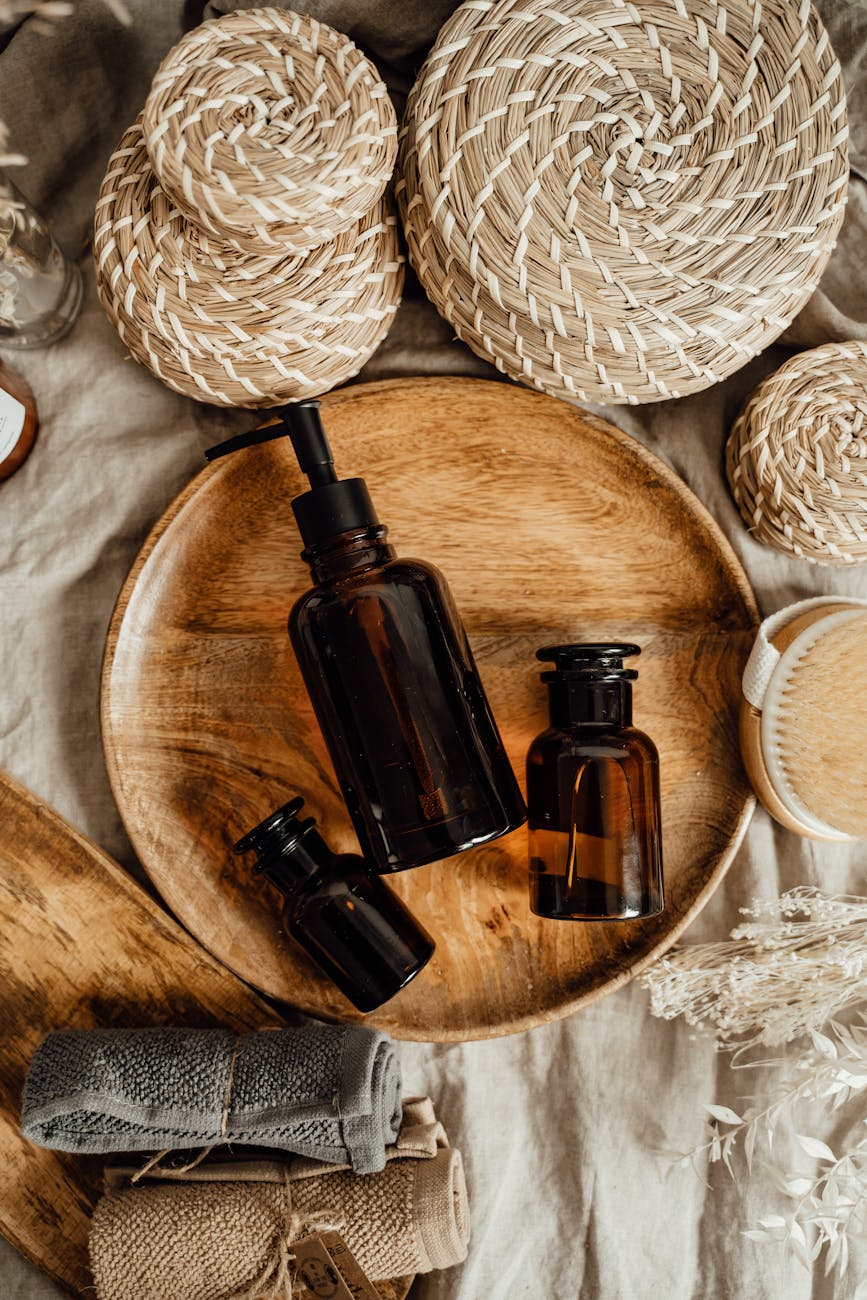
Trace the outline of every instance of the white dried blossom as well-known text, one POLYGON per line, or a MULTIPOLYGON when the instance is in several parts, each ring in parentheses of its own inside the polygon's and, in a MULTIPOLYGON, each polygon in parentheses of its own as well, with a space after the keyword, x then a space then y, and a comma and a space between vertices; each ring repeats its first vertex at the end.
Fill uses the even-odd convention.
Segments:
MULTIPOLYGON (((31 17, 42 30, 50 30, 50 24, 58 19, 69 16, 74 10, 74 0, 0 0, 0 21, 9 24, 31 17)), ((104 0, 105 5, 123 25, 130 25, 132 20, 129 12, 122 0, 104 0)))
POLYGON ((730 942, 679 946, 648 971, 642 981, 650 991, 652 1012, 668 1019, 682 1014, 688 1023, 713 1033, 718 1050, 733 1052, 732 1068, 776 1067, 779 1076, 767 1096, 744 1107, 741 1114, 724 1105, 706 1105, 709 1118, 706 1140, 680 1158, 680 1164, 722 1161, 734 1177, 733 1156, 740 1145, 749 1171, 759 1145, 771 1156, 777 1129, 789 1131, 812 1164, 811 1170, 772 1171, 783 1202, 744 1234, 756 1242, 783 1242, 809 1270, 825 1250, 825 1272, 846 1272, 852 1240, 867 1237, 867 1134, 838 1154, 817 1137, 801 1131, 808 1114, 821 1110, 833 1114, 848 1105, 856 1106, 863 1121, 867 1098, 867 898, 827 897, 815 889, 804 887, 742 911, 750 920, 733 930, 730 942), (807 1039, 799 1057, 755 1060, 755 1047, 788 1043, 807 1039))
POLYGON ((0 120, 0 167, 13 166, 22 165, 26 160, 24 156, 14 152, 10 152, 8 147, 9 141, 9 134, 7 125, 0 120))
POLYGON ((722 1051, 760 1044, 774 1046, 792 1041, 867 1000, 867 899, 825 896, 813 888, 800 887, 771 902, 756 902, 741 913, 753 919, 733 930, 730 942, 679 946, 653 965, 642 980, 650 992, 652 1014, 668 1019, 681 1015, 691 1024, 712 1031, 722 1051))

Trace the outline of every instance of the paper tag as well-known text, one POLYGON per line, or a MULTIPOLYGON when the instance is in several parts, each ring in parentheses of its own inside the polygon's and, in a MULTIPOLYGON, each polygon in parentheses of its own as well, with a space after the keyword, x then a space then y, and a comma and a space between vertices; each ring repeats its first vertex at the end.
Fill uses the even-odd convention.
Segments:
POLYGON ((333 1230, 293 1242, 291 1248, 295 1260, 296 1280, 298 1300, 308 1300, 312 1296, 317 1300, 381 1300, 379 1294, 366 1276, 340 1234, 333 1230))

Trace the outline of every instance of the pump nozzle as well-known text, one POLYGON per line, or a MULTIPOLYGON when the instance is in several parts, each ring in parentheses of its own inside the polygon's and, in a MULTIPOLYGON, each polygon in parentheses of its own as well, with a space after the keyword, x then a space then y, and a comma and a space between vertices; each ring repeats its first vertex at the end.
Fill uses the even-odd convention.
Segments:
POLYGON ((319 402, 314 399, 309 399, 278 408, 277 413, 288 431, 300 469, 308 478, 311 488, 318 488, 338 481, 333 462, 333 456, 321 420, 319 402))
POLYGON ((300 468, 307 477, 312 488, 328 485, 337 481, 332 454, 322 423, 317 399, 309 399, 272 409, 270 413, 276 418, 274 422, 233 437, 205 451, 205 460, 212 461, 238 450, 289 435, 300 468))

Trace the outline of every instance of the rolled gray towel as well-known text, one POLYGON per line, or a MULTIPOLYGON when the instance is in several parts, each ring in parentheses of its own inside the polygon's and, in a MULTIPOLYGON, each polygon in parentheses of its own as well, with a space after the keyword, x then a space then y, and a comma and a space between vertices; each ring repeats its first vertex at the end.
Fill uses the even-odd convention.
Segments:
POLYGON ((299 1028, 260 1032, 238 1037, 229 1031, 174 1028, 62 1031, 49 1035, 38 1047, 27 1075, 22 1118, 22 1133, 39 1145, 58 1150, 93 1153, 194 1148, 233 1143, 277 1148, 329 1163, 348 1164, 359 1174, 381 1171, 385 1163, 385 1147, 396 1139, 401 1119, 401 1080, 399 1063, 388 1035, 361 1026, 313 1024, 299 1028))

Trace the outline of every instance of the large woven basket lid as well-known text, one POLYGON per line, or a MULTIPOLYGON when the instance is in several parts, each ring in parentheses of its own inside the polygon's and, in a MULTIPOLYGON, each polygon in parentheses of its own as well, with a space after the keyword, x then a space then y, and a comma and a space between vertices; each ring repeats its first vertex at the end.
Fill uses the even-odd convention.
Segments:
POLYGON ((126 132, 108 167, 96 206, 94 248, 99 298, 131 354, 173 389, 202 401, 225 405, 266 406, 322 393, 352 377, 372 354, 387 331, 400 299, 404 271, 398 245, 397 220, 382 198, 362 220, 334 240, 304 255, 256 257, 218 243, 184 217, 154 177, 138 122, 126 132))
POLYGON ((301 251, 331 239, 356 224, 376 204, 392 174, 397 148, 397 120, 386 88, 374 67, 348 37, 315 19, 286 10, 263 8, 235 12, 195 27, 169 52, 156 74, 143 114, 143 130, 153 168, 162 186, 191 220, 247 252, 301 251))
POLYGON ((727 446, 727 473, 731 491, 744 519, 754 536, 771 547, 809 561, 828 564, 848 564, 867 561, 867 343, 857 341, 833 343, 796 355, 765 380, 750 397, 731 430, 727 446))
POLYGON ((444 25, 410 95, 401 141, 398 195, 412 262, 429 297, 469 347, 512 377, 562 397, 605 403, 654 401, 703 389, 730 374, 778 336, 808 299, 828 259, 842 219, 847 180, 847 112, 838 62, 815 9, 799 0, 641 0, 467 0, 444 25))

